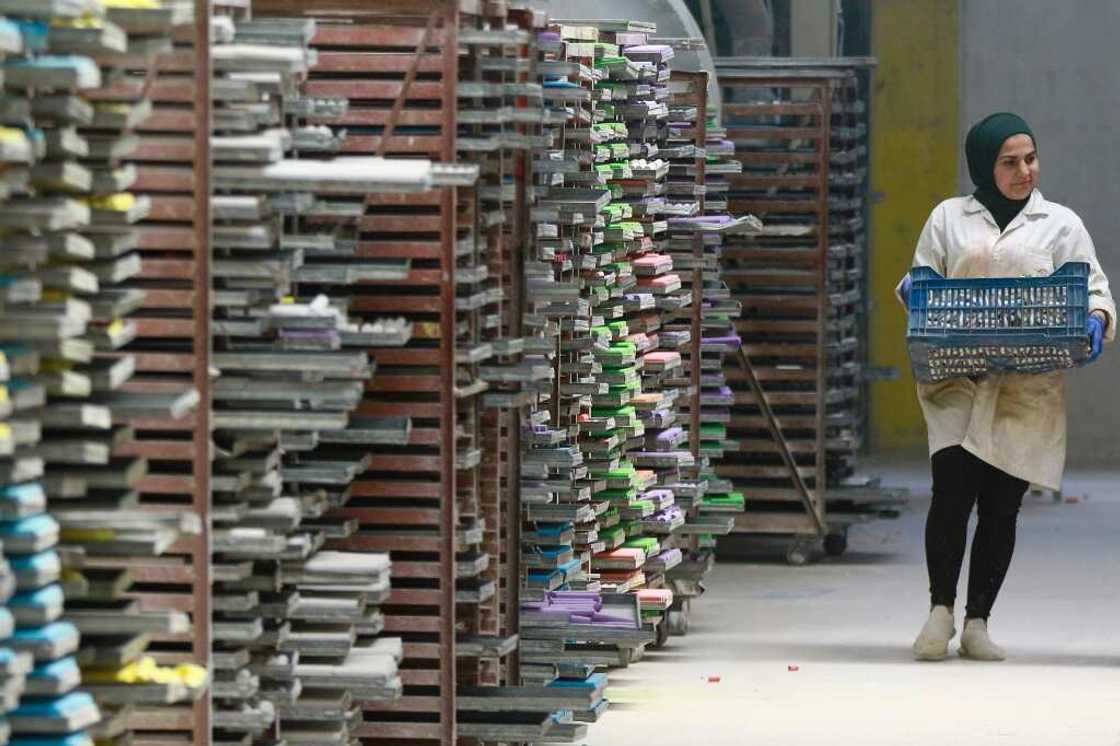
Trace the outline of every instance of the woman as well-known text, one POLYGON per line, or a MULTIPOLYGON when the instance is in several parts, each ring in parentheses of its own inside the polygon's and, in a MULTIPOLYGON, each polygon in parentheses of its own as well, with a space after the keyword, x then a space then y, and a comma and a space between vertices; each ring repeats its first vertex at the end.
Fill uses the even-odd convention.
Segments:
MULTIPOLYGON (((918 385, 918 394, 928 431, 933 487, 925 537, 932 610, 912 649, 916 660, 944 660, 955 631, 954 615, 957 586, 965 552, 968 520, 975 504, 979 513, 971 552, 966 613, 960 644, 960 655, 986 661, 1004 660, 1006 652, 990 639, 987 622, 1013 555, 1017 517, 1022 498, 1031 483, 1057 490, 1060 485, 1066 450, 1066 423, 1063 373, 1039 374, 1004 373, 918 385)), ((917 243, 913 266, 929 266, 949 278, 1045 276, 1068 261, 1089 262, 1090 362, 1100 354, 1102 340, 1115 338, 1115 306, 1091 239, 1080 218, 1068 208, 1046 200, 1037 189, 1039 162, 1034 136, 1026 122, 1014 114, 996 113, 974 125, 965 139, 969 174, 977 189, 971 196, 949 199, 934 208, 917 243)), ((909 298, 909 276, 897 288, 901 300, 909 298)))

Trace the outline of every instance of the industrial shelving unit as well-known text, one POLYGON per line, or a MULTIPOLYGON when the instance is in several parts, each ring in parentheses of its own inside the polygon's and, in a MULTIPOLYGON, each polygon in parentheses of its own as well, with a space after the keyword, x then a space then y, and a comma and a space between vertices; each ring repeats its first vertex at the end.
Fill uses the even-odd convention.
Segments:
MULTIPOLYGON (((386 632, 404 638, 404 657, 400 670, 405 692, 399 701, 366 704, 365 723, 354 734, 366 740, 399 738, 453 742, 456 732, 456 638, 458 621, 456 597, 457 554, 464 542, 457 525, 459 423, 455 371, 457 201, 454 187, 419 196, 380 195, 368 197, 358 224, 358 255, 403 261, 410 267, 407 280, 373 281, 356 288, 351 307, 358 313, 400 313, 413 324, 413 338, 406 347, 376 355, 380 373, 357 412, 361 417, 402 419, 409 432, 403 444, 372 447, 367 471, 355 482, 353 496, 344 514, 360 523, 356 535, 329 543, 343 550, 389 552, 395 568, 393 593, 384 608, 386 632)), ((455 159, 458 7, 450 3, 413 6, 427 18, 391 26, 363 17, 353 24, 322 23, 313 42, 321 57, 304 90, 308 95, 366 101, 391 101, 393 105, 352 106, 343 117, 324 120, 331 126, 351 128, 343 149, 347 153, 425 156, 448 164, 455 159), (436 80, 417 80, 414 72, 423 64, 436 80), (361 51, 387 48, 396 53, 364 56, 361 51), (410 127, 425 128, 415 135, 410 127)))
MULTIPOLYGON (((830 343, 828 327, 829 178, 833 96, 839 75, 825 71, 809 73, 764 69, 737 69, 719 71, 720 87, 758 92, 757 99, 749 102, 727 101, 723 107, 723 121, 744 173, 730 177, 729 208, 757 214, 766 224, 758 236, 737 241, 725 250, 725 278, 744 310, 736 326, 745 343, 738 362, 728 364, 727 374, 736 395, 730 430, 740 447, 717 470, 738 484, 754 508, 737 519, 737 532, 774 533, 818 539, 828 533, 826 499, 827 479, 826 446, 830 395, 828 361, 830 343), (801 511, 784 510, 781 502, 800 501, 801 511)), ((791 561, 801 556, 805 548, 795 542, 790 552, 791 561)))
POLYGON ((392 560, 392 592, 383 607, 385 633, 403 638, 402 698, 362 704, 365 719, 352 733, 366 742, 452 742, 486 728, 461 716, 456 690, 472 683, 498 683, 502 670, 494 664, 512 648, 501 643, 500 559, 496 532, 503 528, 501 494, 491 482, 485 492, 482 438, 484 413, 478 405, 488 386, 479 374, 479 365, 492 355, 500 330, 488 323, 502 297, 487 281, 487 259, 500 260, 499 222, 479 230, 485 183, 473 188, 476 167, 451 167, 459 155, 460 29, 478 28, 488 20, 478 5, 441 2, 413 4, 293 3, 264 1, 253 4, 257 17, 318 17, 319 24, 312 43, 319 56, 302 91, 309 98, 349 100, 344 113, 310 115, 308 123, 328 126, 341 141, 342 154, 431 159, 442 164, 450 185, 423 194, 371 194, 355 207, 356 256, 368 262, 398 265, 400 277, 367 276, 351 287, 350 310, 364 318, 399 314, 411 326, 411 339, 401 348, 372 350, 378 369, 355 416, 393 427, 396 435, 368 445, 368 459, 346 506, 330 514, 358 523, 354 535, 328 540, 328 548, 362 552, 388 552, 392 560))
POLYGON ((354 416, 368 387, 376 383, 377 356, 408 343, 413 328, 402 319, 354 316, 350 294, 362 281, 403 279, 407 263, 358 257, 354 225, 368 196, 387 192, 411 194, 428 192, 431 175, 428 161, 407 164, 338 154, 345 140, 329 128, 304 123, 317 112, 346 113, 349 102, 304 95, 303 83, 318 54, 309 47, 318 30, 314 20, 253 19, 239 13, 224 18, 222 42, 212 46, 218 80, 229 88, 215 114, 215 336, 214 423, 219 450, 214 472, 215 642, 214 742, 231 744, 266 735, 294 743, 349 743, 362 728, 362 706, 401 697, 402 639, 385 635, 381 606, 390 596, 390 561, 387 552, 346 552, 329 545, 354 536, 359 523, 346 514, 355 480, 370 464, 369 445, 402 438, 400 423, 354 416), (243 82, 259 87, 245 107, 237 90, 243 82))
POLYGON ((717 60, 718 80, 731 94, 723 106, 728 132, 745 172, 731 178, 731 202, 758 213, 767 223, 760 237, 740 244, 728 257, 733 286, 743 302, 744 357, 728 372, 735 384, 738 409, 733 421, 741 452, 722 468, 727 475, 739 480, 757 510, 739 520, 737 531, 797 536, 787 556, 795 564, 808 559, 818 538, 830 555, 844 552, 847 528, 854 522, 895 514, 904 492, 880 487, 877 480, 859 476, 855 470, 866 418, 867 346, 866 312, 867 80, 860 72, 874 67, 874 60, 861 58, 833 60, 727 58, 717 60), (772 417, 759 407, 755 389, 765 390, 772 417), (790 511, 789 502, 801 502, 803 511, 790 511), (797 476, 788 466, 797 462, 797 476))

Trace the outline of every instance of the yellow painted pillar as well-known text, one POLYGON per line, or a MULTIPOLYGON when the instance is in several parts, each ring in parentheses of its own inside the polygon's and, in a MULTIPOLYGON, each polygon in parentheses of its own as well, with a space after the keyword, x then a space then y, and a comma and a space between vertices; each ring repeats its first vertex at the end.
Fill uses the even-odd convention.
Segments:
POLYGON ((925 430, 905 349, 905 314, 894 298, 893 288, 910 265, 916 240, 932 208, 940 201, 956 194, 958 153, 960 145, 958 94, 958 2, 943 0, 875 0, 872 16, 872 52, 880 61, 873 77, 870 186, 878 201, 872 206, 870 232, 870 281, 873 304, 869 321, 871 363, 876 366, 892 366, 900 370, 898 380, 872 383, 870 418, 872 447, 876 452, 913 451, 925 446, 925 430))

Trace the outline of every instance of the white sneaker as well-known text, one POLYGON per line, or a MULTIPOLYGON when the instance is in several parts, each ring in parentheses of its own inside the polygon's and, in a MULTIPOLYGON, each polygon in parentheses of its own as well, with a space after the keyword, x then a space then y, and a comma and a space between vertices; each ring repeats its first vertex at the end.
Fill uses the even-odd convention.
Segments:
POLYGON ((986 621, 982 619, 967 619, 961 637, 959 654, 966 658, 979 661, 1002 661, 1006 659, 1006 651, 992 641, 989 635, 986 621))
POLYGON ((933 607, 928 619, 912 647, 914 658, 919 661, 941 661, 948 657, 948 648, 950 640, 956 635, 953 612, 949 607, 941 605, 933 607))

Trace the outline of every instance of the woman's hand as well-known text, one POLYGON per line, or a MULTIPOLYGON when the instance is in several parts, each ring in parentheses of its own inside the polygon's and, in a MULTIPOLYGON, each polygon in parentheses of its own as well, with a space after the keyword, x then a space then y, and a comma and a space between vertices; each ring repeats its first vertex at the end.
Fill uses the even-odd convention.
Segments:
POLYGON ((912 278, 908 272, 903 278, 896 289, 899 298, 908 311, 912 282, 912 278))
POLYGON ((1105 326, 1105 321, 1103 316, 1100 312, 1095 312, 1090 315, 1088 326, 1090 345, 1090 354, 1085 364, 1094 362, 1100 355, 1102 351, 1105 326))

